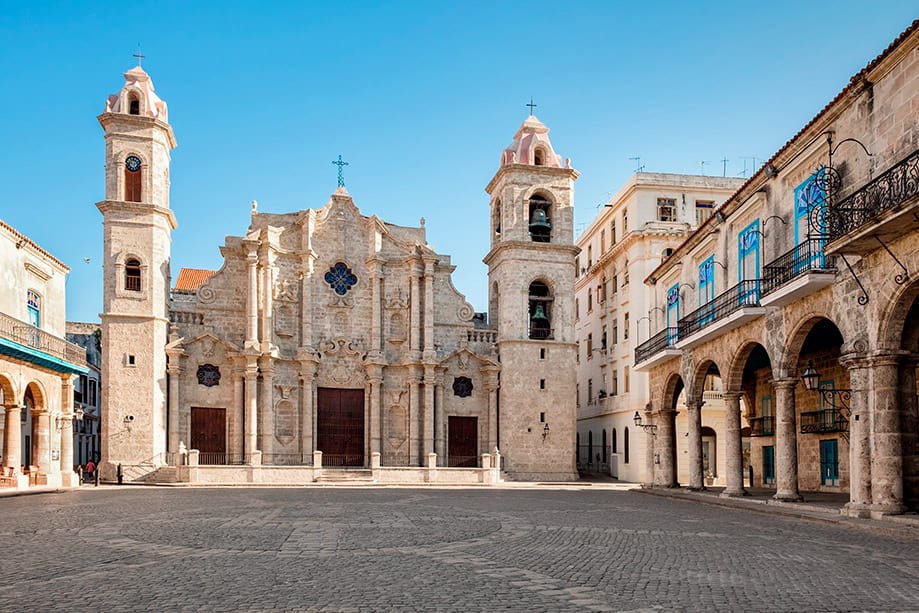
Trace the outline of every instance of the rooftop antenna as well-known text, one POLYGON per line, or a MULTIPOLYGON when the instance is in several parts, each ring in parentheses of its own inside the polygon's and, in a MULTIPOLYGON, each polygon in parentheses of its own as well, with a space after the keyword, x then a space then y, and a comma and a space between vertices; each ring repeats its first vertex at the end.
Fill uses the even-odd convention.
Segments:
POLYGON ((752 171, 755 171, 757 167, 757 163, 756 163, 759 158, 755 156, 740 156, 744 161, 744 168, 741 174, 742 177, 746 177, 747 169, 747 160, 752 160, 752 171))
POLYGON ((726 165, 729 160, 725 157, 721 159, 721 161, 723 165, 723 177, 726 177, 726 165))
POLYGON ((645 167, 645 166, 641 164, 641 160, 640 156, 634 156, 636 157, 632 157, 628 158, 629 160, 636 161, 637 165, 637 167, 634 172, 638 173, 643 171, 645 167))
POLYGON ((710 161, 706 161, 705 160, 701 161, 701 175, 706 177, 704 168, 706 163, 710 163, 710 161))

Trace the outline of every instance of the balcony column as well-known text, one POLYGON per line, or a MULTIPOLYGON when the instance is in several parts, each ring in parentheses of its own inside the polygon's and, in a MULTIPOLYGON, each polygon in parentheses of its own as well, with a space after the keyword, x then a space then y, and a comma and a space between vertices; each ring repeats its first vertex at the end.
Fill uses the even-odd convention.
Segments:
POLYGON ((850 501, 846 505, 846 513, 851 516, 868 517, 871 500, 871 448, 869 403, 870 385, 870 376, 869 363, 865 358, 844 357, 839 362, 848 369, 851 392, 850 402, 849 431, 850 501))
POLYGON ((21 415, 22 407, 14 403, 4 404, 5 412, 4 439, 3 444, 3 467, 12 468, 13 474, 19 474, 22 462, 21 439, 21 415))
POLYGON ((704 489, 704 479, 701 428, 701 407, 703 402, 696 400, 687 402, 688 416, 688 434, 689 476, 690 480, 689 485, 689 489, 696 490, 700 490, 704 489))
POLYGON ((72 375, 61 376, 62 383, 61 388, 62 409, 61 422, 60 456, 59 460, 63 487, 72 487, 80 484, 74 471, 73 450, 73 390, 72 375))
POLYGON ((872 385, 874 398, 871 425, 872 450, 871 459, 872 500, 871 515, 902 513, 905 509, 903 494, 903 467, 902 444, 900 427, 899 386, 899 355, 882 355, 872 358, 872 385))
POLYGON ((654 466, 658 469, 654 471, 654 485, 661 487, 670 488, 678 486, 676 466, 676 456, 675 423, 676 411, 669 409, 662 409, 659 413, 657 437, 655 443, 655 451, 654 466))
POLYGON ((727 487, 721 496, 728 497, 736 497, 749 495, 743 486, 743 454, 741 430, 740 392, 725 392, 723 396, 725 403, 725 439, 726 467, 727 487))
POLYGON ((782 501, 798 501, 802 500, 798 490, 798 471, 796 427, 795 388, 798 379, 778 379, 773 381, 776 398, 775 409, 775 451, 776 493, 773 498, 782 501))

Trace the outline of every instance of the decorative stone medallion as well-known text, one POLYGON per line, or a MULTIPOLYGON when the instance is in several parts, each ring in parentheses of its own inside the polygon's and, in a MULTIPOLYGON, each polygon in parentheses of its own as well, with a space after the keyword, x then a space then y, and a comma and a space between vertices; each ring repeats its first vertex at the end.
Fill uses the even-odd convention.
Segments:
POLYGON ((357 282, 357 278, 344 262, 338 262, 325 273, 324 279, 338 296, 344 296, 357 282))
POLYGON ((201 364, 197 370, 197 380, 199 384, 207 387, 211 387, 219 385, 221 374, 218 366, 210 364, 201 364))
POLYGON ((453 384, 453 389, 454 395, 462 398, 471 396, 473 388, 473 384, 471 379, 467 377, 455 377, 453 384))

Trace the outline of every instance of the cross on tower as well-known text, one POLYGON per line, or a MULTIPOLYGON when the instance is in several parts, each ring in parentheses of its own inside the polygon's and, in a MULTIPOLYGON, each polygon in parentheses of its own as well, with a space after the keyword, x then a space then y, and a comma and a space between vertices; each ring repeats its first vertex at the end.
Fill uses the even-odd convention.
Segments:
POLYGON ((538 105, 534 103, 532 97, 531 98, 530 103, 525 105, 526 106, 530 108, 530 114, 532 117, 533 113, 533 109, 538 106, 538 105))
POLYGON ((136 54, 133 54, 133 57, 137 58, 138 62, 138 67, 141 67, 142 63, 142 61, 145 57, 145 56, 141 54, 141 49, 139 44, 138 46, 138 50, 136 54))
POLYGON ((344 187, 345 185, 343 175, 343 166, 349 165, 349 163, 342 160, 342 156, 340 154, 337 161, 332 161, 332 164, 338 166, 338 187, 344 187))

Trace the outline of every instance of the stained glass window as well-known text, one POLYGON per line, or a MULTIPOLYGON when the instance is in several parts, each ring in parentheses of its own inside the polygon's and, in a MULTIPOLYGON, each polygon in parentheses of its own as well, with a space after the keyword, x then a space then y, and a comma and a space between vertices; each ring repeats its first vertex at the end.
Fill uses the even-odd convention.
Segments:
POLYGON ((324 279, 337 294, 343 296, 357 283, 357 278, 347 266, 343 262, 338 262, 325 273, 324 279))
POLYGON ((462 397, 467 397, 471 396, 473 389, 473 383, 471 379, 467 377, 455 377, 452 388, 455 396, 462 397))
POLYGON ((218 366, 210 364, 201 364, 197 370, 197 379, 199 384, 207 387, 211 387, 219 385, 221 374, 218 366))

